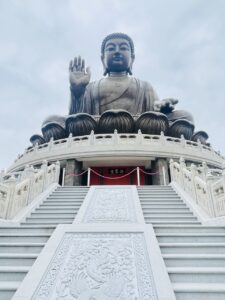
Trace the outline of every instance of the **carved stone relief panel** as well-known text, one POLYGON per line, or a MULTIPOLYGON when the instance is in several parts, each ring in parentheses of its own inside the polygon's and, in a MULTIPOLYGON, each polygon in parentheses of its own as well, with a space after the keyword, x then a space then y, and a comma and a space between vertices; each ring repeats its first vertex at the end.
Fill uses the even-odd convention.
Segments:
POLYGON ((53 300, 57 299, 70 300, 74 299, 83 300, 137 300, 141 299, 148 300, 154 300, 158 299, 153 278, 151 266, 149 260, 145 239, 143 233, 125 233, 65 233, 63 238, 56 251, 32 299, 39 300, 53 300))
POLYGON ((110 222, 114 223, 117 222, 128 223, 132 223, 137 222, 137 218, 134 203, 134 199, 132 191, 129 187, 114 187, 110 188, 108 187, 106 188, 96 188, 92 197, 88 205, 82 221, 82 223, 97 223, 110 222))

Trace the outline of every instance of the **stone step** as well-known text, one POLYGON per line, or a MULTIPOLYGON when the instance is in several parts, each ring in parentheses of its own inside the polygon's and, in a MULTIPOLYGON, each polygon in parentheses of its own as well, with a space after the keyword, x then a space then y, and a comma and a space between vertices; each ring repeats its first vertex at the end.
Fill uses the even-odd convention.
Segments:
POLYGON ((157 208, 144 208, 142 207, 143 212, 146 213, 163 213, 161 214, 170 213, 178 214, 181 213, 192 213, 187 207, 185 208, 163 208, 165 207, 157 208))
POLYGON ((219 267, 204 268, 198 267, 168 267, 167 269, 170 279, 172 282, 176 282, 203 283, 224 283, 225 281, 225 268, 219 267))
POLYGON ((163 258, 167 267, 225 267, 225 254, 190 254, 184 253, 186 254, 165 254, 164 253, 163 258))
MULTIPOLYGON (((38 223, 43 225, 44 224, 58 224, 62 223, 63 224, 72 223, 74 219, 74 218, 60 218, 54 217, 36 217, 38 218, 32 217, 30 217, 26 219, 26 223, 32 224, 36 224, 38 223)), ((22 224, 24 224, 23 222, 22 224)))
POLYGON ((30 266, 33 264, 36 259, 38 255, 37 253, 0 253, 0 266, 30 266))
POLYGON ((23 242, 47 242, 47 241, 51 235, 52 234, 30 233, 1 233, 0 235, 0 239, 1 243, 6 243, 23 242))
POLYGON ((50 208, 58 207, 62 207, 60 208, 64 207, 66 208, 69 207, 80 208, 83 202, 79 203, 77 203, 65 200, 66 201, 45 201, 37 208, 47 207, 52 207, 50 208))
POLYGON ((137 191, 140 196, 143 195, 158 195, 162 194, 163 195, 169 194, 176 195, 177 197, 177 193, 174 191, 169 189, 157 190, 159 189, 147 190, 143 190, 137 189, 137 191))
POLYGON ((14 243, 1 243, 0 241, 0 253, 40 253, 40 252, 43 248, 45 244, 46 243, 26 243, 22 242, 14 243))
POLYGON ((137 186, 137 189, 140 190, 160 190, 158 191, 165 190, 173 190, 171 186, 165 185, 144 185, 146 186, 142 185, 144 186, 137 186))
POLYGON ((79 209, 81 205, 82 204, 71 204, 73 203, 69 204, 66 203, 62 204, 64 203, 60 204, 61 203, 55 204, 51 203, 47 203, 45 204, 41 204, 37 209, 45 208, 46 209, 65 209, 63 208, 68 209, 79 209))
POLYGON ((183 225, 177 224, 176 226, 170 225, 154 225, 154 230, 156 234, 159 233, 224 233, 225 235, 225 227, 208 226, 196 225, 183 225))
POLYGON ((184 254, 224 254, 225 252, 225 243, 175 243, 159 243, 159 244, 162 254, 173 254, 177 253, 184 254))
POLYGON ((159 221, 166 222, 170 221, 183 222, 184 220, 187 221, 195 221, 197 220, 196 217, 192 216, 185 216, 167 215, 156 216, 152 215, 151 217, 146 216, 145 219, 146 222, 161 222, 159 221))
POLYGON ((77 213, 79 209, 75 208, 69 208, 61 207, 63 208, 58 208, 52 207, 54 208, 48 208, 43 207, 36 209, 34 213, 38 213, 39 214, 44 213, 42 214, 50 213, 55 214, 62 213, 60 214, 66 213, 64 214, 71 213, 75 213, 75 214, 77 213))
POLYGON ((48 225, 50 226, 34 226, 36 227, 30 226, 25 228, 22 226, 0 226, 0 234, 3 233, 10 233, 8 234, 15 233, 13 234, 20 233, 35 233, 46 234, 50 234, 55 230, 55 226, 54 226, 48 225))
POLYGON ((46 198, 49 199, 54 199, 52 198, 59 199, 69 199, 80 200, 80 201, 84 200, 85 197, 82 195, 78 195, 80 196, 72 194, 70 195, 65 195, 64 193, 60 195, 56 194, 52 194, 46 198))
POLYGON ((200 225, 202 224, 198 221, 197 220, 193 221, 188 221, 184 220, 180 221, 175 220, 163 221, 161 220, 157 221, 153 220, 149 220, 149 218, 146 220, 145 218, 145 222, 148 224, 153 224, 153 226, 164 225, 164 226, 167 225, 175 226, 176 225, 183 225, 181 226, 188 225, 200 225))
POLYGON ((174 204, 170 204, 166 203, 168 204, 158 203, 155 204, 151 203, 144 203, 146 204, 141 204, 142 209, 149 209, 147 208, 152 209, 150 208, 157 209, 157 208, 162 209, 162 208, 165 209, 189 209, 184 203, 174 204))
POLYGON ((30 266, 0 266, 0 280, 1 282, 6 281, 22 281, 30 269, 30 266))
POLYGON ((156 236, 159 242, 168 243, 172 242, 185 243, 195 243, 193 242, 202 243, 210 243, 208 242, 215 243, 225 243, 225 234, 219 233, 193 233, 166 233, 168 234, 161 233, 157 233, 156 236))
POLYGON ((57 218, 55 217, 62 218, 74 218, 76 214, 76 212, 72 212, 68 211, 64 213, 60 212, 61 211, 55 212, 43 212, 45 211, 38 212, 34 211, 36 212, 31 213, 30 218, 57 218))
POLYGON ((155 201, 150 202, 148 201, 144 202, 140 202, 141 206, 145 205, 149 205, 151 207, 153 205, 161 205, 162 207, 165 206, 165 207, 168 206, 172 206, 170 207, 178 205, 183 204, 182 202, 178 201, 161 201, 160 203, 155 201))
POLYGON ((171 195, 150 195, 142 196, 144 195, 139 195, 139 198, 141 201, 146 200, 152 201, 153 200, 159 201, 162 200, 177 200, 182 201, 181 198, 177 197, 179 196, 171 195))
POLYGON ((43 204, 49 204, 53 203, 57 204, 57 205, 61 203, 62 204, 67 204, 65 203, 72 204, 80 204, 80 205, 84 202, 82 201, 77 201, 79 200, 64 198, 66 199, 58 199, 52 198, 54 199, 47 199, 43 201, 43 204))
POLYGON ((61 187, 61 188, 55 190, 54 192, 71 192, 78 193, 76 192, 80 193, 78 192, 83 192, 87 193, 89 188, 74 189, 72 188, 65 188, 61 187))
MULTIPOLYGON (((29 228, 30 226, 35 227, 36 225, 38 229, 39 226, 46 226, 50 225, 55 227, 55 228, 61 223, 56 222, 44 223, 45 222, 36 223, 28 222, 30 223, 23 222, 22 224, 21 222, 21 227, 25 228, 29 228)), ((63 224, 71 224, 71 221, 67 222, 68 223, 64 222, 63 224)))
POLYGON ((86 192, 82 192, 66 191, 57 191, 55 192, 54 192, 50 195, 59 195, 59 196, 63 195, 67 196, 80 197, 85 197, 87 193, 86 192))
POLYGON ((175 291, 176 299, 179 300, 223 300, 225 299, 224 294, 225 296, 225 287, 224 283, 194 283, 172 283, 174 291, 175 291))
POLYGON ((21 283, 20 281, 3 281, 5 282, 0 282, 0 300, 8 300, 12 299, 13 296, 16 291, 21 283))
POLYGON ((52 196, 54 195, 50 196, 47 198, 46 199, 47 201, 52 200, 59 200, 64 201, 62 200, 66 201, 64 200, 70 201, 68 200, 76 202, 82 202, 84 201, 84 197, 64 196, 54 196, 56 195, 52 196))
POLYGON ((151 203, 155 202, 159 204, 160 203, 173 203, 177 204, 181 203, 180 204, 184 203, 182 199, 177 198, 173 197, 169 198, 159 198, 161 197, 155 198, 157 197, 151 198, 144 198, 140 197, 140 202, 144 204, 148 203, 152 204, 151 203))
POLYGON ((88 191, 90 187, 86 186, 61 186, 57 188, 56 191, 61 190, 66 190, 79 191, 83 191, 81 190, 85 191, 88 191))
POLYGON ((185 211, 184 213, 171 211, 154 211, 146 212, 145 210, 143 211, 144 217, 148 218, 157 217, 165 217, 178 218, 189 217, 193 217, 193 213, 189 211, 185 211))

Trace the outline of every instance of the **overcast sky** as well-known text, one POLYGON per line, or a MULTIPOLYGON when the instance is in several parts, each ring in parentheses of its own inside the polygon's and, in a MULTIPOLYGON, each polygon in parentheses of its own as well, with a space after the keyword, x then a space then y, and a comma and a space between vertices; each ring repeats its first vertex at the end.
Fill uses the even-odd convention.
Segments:
POLYGON ((32 134, 41 132, 41 124, 44 118, 51 114, 67 115, 69 100, 68 65, 70 59, 79 54, 84 57, 92 72, 92 81, 102 77, 102 68, 100 60, 100 47, 102 39, 108 34, 114 32, 123 32, 128 34, 134 39, 136 58, 133 69, 134 76, 150 82, 161 98, 172 97, 180 99, 177 109, 185 109, 191 112, 195 118, 196 130, 206 130, 210 136, 209 140, 215 149, 225 154, 225 23, 225 0, 110 0, 63 0, 0 0, 0 102, 0 137, 1 141, 0 154, 0 169, 7 168, 20 153, 30 144, 29 139, 32 134))

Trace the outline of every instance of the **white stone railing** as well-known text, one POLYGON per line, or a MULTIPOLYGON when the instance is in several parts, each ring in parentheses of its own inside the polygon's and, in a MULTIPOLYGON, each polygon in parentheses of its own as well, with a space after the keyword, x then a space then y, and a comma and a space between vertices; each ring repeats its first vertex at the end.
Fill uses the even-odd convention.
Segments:
POLYGON ((225 216, 225 171, 221 172, 220 170, 210 170, 204 162, 202 167, 197 167, 193 164, 188 169, 183 158, 182 157, 178 163, 172 160, 170 162, 170 166, 171 180, 176 182, 191 198, 194 202, 202 208, 210 217, 214 217, 225 216), (222 174, 219 176, 220 172, 222 174), (211 174, 216 174, 214 176, 211 174))
POLYGON ((17 213, 21 211, 25 207, 31 203, 35 198, 43 192, 53 183, 58 183, 60 168, 59 161, 55 164, 48 166, 46 160, 42 165, 40 169, 36 169, 36 170, 32 167, 27 166, 24 171, 20 175, 20 180, 16 179, 13 174, 5 174, 4 178, 0 184, 0 219, 11 219, 15 217, 17 213))
POLYGON ((149 158, 154 157, 165 157, 178 159, 181 156, 188 160, 199 162, 200 161, 205 161, 209 164, 216 167, 220 166, 224 162, 224 157, 210 147, 197 142, 188 141, 183 138, 175 138, 162 135, 152 135, 142 134, 140 131, 136 134, 118 134, 115 130, 114 134, 94 134, 93 131, 90 135, 77 137, 68 136, 68 138, 54 141, 54 139, 47 143, 27 149, 23 154, 18 156, 14 163, 9 169, 10 172, 16 171, 25 167, 25 165, 30 164, 35 165, 40 163, 45 159, 49 161, 54 161, 66 159, 72 156, 74 158, 80 161, 91 158, 95 159, 100 156, 103 160, 104 157, 133 156, 137 157, 137 156, 149 158))

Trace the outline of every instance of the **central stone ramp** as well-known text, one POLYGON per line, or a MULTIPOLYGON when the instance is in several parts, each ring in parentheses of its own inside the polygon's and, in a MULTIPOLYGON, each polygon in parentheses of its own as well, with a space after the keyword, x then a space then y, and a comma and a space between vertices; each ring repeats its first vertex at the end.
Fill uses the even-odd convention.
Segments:
POLYGON ((145 223, 136 187, 128 185, 118 186, 92 186, 89 191, 72 225, 64 224, 58 226, 44 248, 14 296, 13 300, 40 300, 71 299, 126 300, 175 300, 175 296, 152 226, 145 223))
POLYGON ((225 300, 225 227, 216 227, 203 226, 197 219, 183 201, 170 186, 144 186, 138 188, 138 192, 145 220, 146 223, 153 224, 153 228, 155 232, 168 273, 173 286, 177 300, 201 300, 205 299, 210 300, 225 300))
POLYGON ((38 206, 24 222, 17 226, 0 226, 0 300, 12 299, 13 295, 28 272, 58 224, 71 224, 75 217, 88 191, 88 187, 59 187, 38 206))

